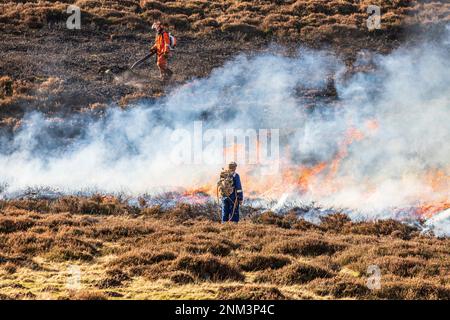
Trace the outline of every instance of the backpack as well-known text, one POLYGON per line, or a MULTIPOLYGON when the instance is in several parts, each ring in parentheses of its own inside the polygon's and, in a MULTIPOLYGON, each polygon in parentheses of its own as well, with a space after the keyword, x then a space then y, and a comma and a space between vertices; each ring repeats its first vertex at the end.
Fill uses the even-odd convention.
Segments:
POLYGON ((218 192, 221 197, 228 197, 232 194, 234 190, 233 173, 232 171, 222 169, 221 173, 220 174, 220 178, 217 184, 218 192))
POLYGON ((174 36, 170 33, 168 33, 170 41, 169 46, 169 47, 171 51, 175 50, 176 44, 177 46, 177 41, 175 36, 174 36))

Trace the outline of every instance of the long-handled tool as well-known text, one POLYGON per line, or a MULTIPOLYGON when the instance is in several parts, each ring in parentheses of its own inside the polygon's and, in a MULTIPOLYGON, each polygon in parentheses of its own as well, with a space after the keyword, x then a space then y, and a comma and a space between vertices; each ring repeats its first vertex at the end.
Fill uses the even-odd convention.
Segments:
MULTIPOLYGON (((238 199, 237 194, 235 189, 235 200, 233 206, 232 214, 229 219, 228 221, 232 221, 232 220, 234 216, 237 205, 238 199)), ((229 199, 231 200, 230 197, 229 199)))
MULTIPOLYGON (((235 190, 235 200, 233 204, 233 208, 232 213, 233 214, 229 215, 228 222, 229 222, 233 219, 236 209, 238 200, 237 195, 235 190)), ((219 207, 219 220, 222 220, 221 210, 220 209, 221 203, 219 196, 219 188, 218 186, 216 191, 217 193, 217 199, 219 207)), ((227 197, 225 198, 231 201, 232 201, 230 197, 227 197)))
POLYGON ((150 53, 144 57, 134 63, 133 64, 129 69, 131 70, 151 57, 156 53, 154 52, 152 52, 150 53))
POLYGON ((135 62, 133 64, 131 67, 121 67, 119 72, 111 70, 114 68, 107 69, 107 70, 103 72, 107 75, 111 75, 114 77, 118 77, 120 72, 120 74, 127 71, 127 70, 133 72, 131 73, 136 74, 133 70, 133 68, 147 60, 155 54, 155 52, 150 52, 149 54, 135 62))
MULTIPOLYGON (((237 207, 238 199, 236 191, 235 192, 235 199, 233 203, 233 208, 232 213, 233 214, 229 215, 228 222, 230 222, 233 218, 235 214, 235 212, 237 207)), ((221 205, 219 195, 219 189, 217 186, 217 199, 219 207, 219 220, 222 220, 222 217, 220 207, 221 205)), ((231 201, 232 201, 230 197, 227 197, 225 198, 231 201)))

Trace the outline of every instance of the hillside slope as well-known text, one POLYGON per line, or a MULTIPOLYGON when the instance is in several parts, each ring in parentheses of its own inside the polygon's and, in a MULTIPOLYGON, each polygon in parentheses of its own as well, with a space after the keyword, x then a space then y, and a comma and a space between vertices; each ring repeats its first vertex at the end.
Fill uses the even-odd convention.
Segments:
POLYGON ((344 215, 337 213, 324 218, 318 226, 290 214, 283 217, 269 212, 250 215, 239 224, 221 224, 217 222, 217 208, 211 205, 196 205, 180 204, 170 209, 164 209, 160 206, 131 207, 117 199, 97 196, 90 198, 67 197, 56 200, 20 200, 0 202, 0 299, 57 299, 254 299, 450 299, 450 239, 441 239, 421 234, 417 229, 393 220, 373 222, 352 222, 344 215), (381 270, 380 289, 371 290, 367 285, 371 272, 370 266, 377 266, 381 270))
POLYGON ((36 110, 51 114, 62 114, 92 110, 100 112, 113 102, 124 107, 137 99, 158 97, 172 87, 195 77, 205 77, 215 68, 239 53, 264 51, 270 44, 279 43, 288 49, 286 54, 302 45, 331 49, 351 64, 357 51, 364 49, 380 52, 388 52, 403 42, 420 37, 420 30, 439 29, 450 19, 450 5, 445 1, 335 1, 315 0, 279 1, 275 0, 247 1, 136 1, 79 0, 75 1, 6 1, 0 3, 0 116, 0 127, 12 130, 20 124, 20 119, 25 113, 36 110), (135 61, 145 55, 153 40, 150 25, 156 18, 168 23, 169 28, 179 38, 179 45, 171 60, 175 76, 171 84, 162 84, 157 77, 158 73, 153 60, 143 66, 134 74, 124 71, 135 61), (381 6, 381 30, 368 31, 366 24, 368 3, 381 6), (67 30, 65 24, 69 15, 66 11, 69 4, 75 4, 81 8, 81 30, 67 30))

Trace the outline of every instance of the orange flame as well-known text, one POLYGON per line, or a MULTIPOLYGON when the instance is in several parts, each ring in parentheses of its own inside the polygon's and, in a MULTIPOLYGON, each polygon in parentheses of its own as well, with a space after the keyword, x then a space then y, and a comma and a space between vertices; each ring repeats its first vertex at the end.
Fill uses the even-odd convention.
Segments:
MULTIPOLYGON (((339 191, 345 186, 357 183, 350 177, 343 177, 339 172, 343 162, 349 155, 351 145, 376 134, 380 129, 380 125, 376 120, 372 119, 357 127, 350 125, 343 138, 334 157, 329 162, 321 162, 310 165, 294 165, 287 159, 290 159, 289 149, 284 150, 284 156, 280 163, 280 173, 269 175, 261 175, 259 171, 259 165, 239 165, 238 170, 245 189, 246 197, 253 197, 273 199, 278 198, 288 191, 296 191, 300 194, 307 194, 311 191, 314 196, 325 198, 339 191)), ((446 169, 430 169, 423 177, 423 185, 428 187, 437 195, 441 195, 441 199, 424 194, 421 204, 416 206, 415 212, 421 216, 428 217, 450 208, 450 167, 446 169)), ((227 160, 236 159, 236 154, 245 154, 245 145, 236 144, 223 150, 227 160)), ((357 188, 369 197, 377 192, 377 183, 368 179, 357 188)), ((194 194, 200 192, 215 196, 217 179, 211 179, 211 183, 190 192, 194 194)), ((258 153, 260 147, 259 142, 256 146, 258 153)))

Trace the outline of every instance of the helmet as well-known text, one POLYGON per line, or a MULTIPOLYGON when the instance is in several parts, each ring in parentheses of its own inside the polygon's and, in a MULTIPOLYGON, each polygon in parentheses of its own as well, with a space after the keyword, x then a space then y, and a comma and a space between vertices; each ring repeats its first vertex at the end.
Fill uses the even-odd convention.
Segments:
POLYGON ((157 21, 153 23, 151 29, 157 30, 161 25, 162 27, 162 23, 159 21, 157 21))
POLYGON ((237 168, 237 163, 233 161, 229 163, 228 166, 229 169, 233 170, 237 168))

